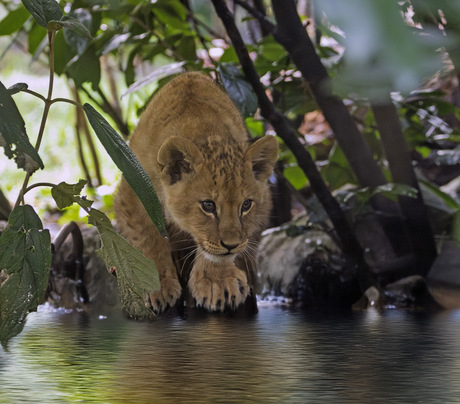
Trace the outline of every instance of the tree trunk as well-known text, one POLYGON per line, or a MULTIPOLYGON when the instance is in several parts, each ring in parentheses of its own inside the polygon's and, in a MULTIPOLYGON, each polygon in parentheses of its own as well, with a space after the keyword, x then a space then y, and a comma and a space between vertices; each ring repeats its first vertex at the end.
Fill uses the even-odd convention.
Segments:
POLYGON ((432 229, 429 220, 426 208, 412 164, 408 147, 403 135, 399 121, 399 117, 395 107, 389 98, 385 104, 373 104, 372 108, 379 131, 392 176, 394 182, 407 185, 414 188, 418 191, 417 198, 403 197, 399 197, 399 203, 406 220, 410 238, 412 243, 412 249, 415 253, 417 257, 417 272, 425 276, 428 272, 432 263, 437 255, 435 242, 432 229))

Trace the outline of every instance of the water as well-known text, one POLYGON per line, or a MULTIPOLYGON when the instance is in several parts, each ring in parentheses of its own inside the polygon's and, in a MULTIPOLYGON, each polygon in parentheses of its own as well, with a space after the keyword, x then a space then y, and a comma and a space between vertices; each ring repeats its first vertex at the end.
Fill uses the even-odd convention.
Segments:
POLYGON ((10 343, 10 352, 0 351, 0 403, 201 403, 451 403, 460 402, 460 311, 447 311, 434 314, 390 310, 380 314, 373 310, 359 313, 318 313, 294 311, 271 306, 260 308, 259 314, 253 317, 234 317, 198 314, 186 317, 168 316, 152 322, 137 322, 126 319, 118 313, 68 313, 45 310, 30 315, 24 331, 10 343))

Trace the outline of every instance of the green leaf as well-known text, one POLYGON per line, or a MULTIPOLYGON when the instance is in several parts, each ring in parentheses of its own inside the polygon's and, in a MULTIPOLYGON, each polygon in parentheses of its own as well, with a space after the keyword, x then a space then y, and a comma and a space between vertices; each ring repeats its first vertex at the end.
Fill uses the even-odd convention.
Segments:
POLYGON ((286 114, 299 115, 303 115, 307 113, 319 109, 310 91, 303 81, 303 80, 296 78, 291 78, 291 81, 283 80, 279 81, 275 84, 272 85, 272 90, 275 106, 286 114))
POLYGON ((193 36, 183 36, 183 38, 181 39, 177 45, 177 51, 179 55, 181 55, 184 60, 195 61, 197 57, 196 54, 195 37, 193 36))
POLYGON ((71 12, 68 16, 64 16, 60 21, 67 21, 65 20, 75 21, 75 23, 80 25, 73 27, 76 29, 68 29, 64 30, 64 37, 67 44, 73 51, 79 55, 82 55, 86 50, 88 46, 92 41, 91 32, 93 32, 93 25, 97 22, 98 18, 94 17, 87 9, 78 9, 71 12))
POLYGON ((76 203, 85 208, 89 208, 93 202, 82 197, 80 197, 81 192, 87 181, 80 179, 77 184, 69 184, 62 182, 56 186, 51 188, 51 193, 59 209, 63 209, 72 205, 76 203))
POLYGON ((29 12, 25 8, 21 6, 16 9, 12 11, 11 10, 1 22, 0 20, 0 36, 6 35, 10 35, 14 33, 19 31, 30 16, 29 12))
POLYGON ((283 174, 285 177, 292 185, 296 190, 300 190, 304 188, 308 182, 308 180, 305 174, 301 168, 296 165, 295 166, 291 166, 287 167, 283 170, 283 174))
POLYGON ((101 69, 99 59, 95 51, 94 46, 89 46, 84 52, 84 53, 70 61, 67 67, 67 71, 74 81, 77 87, 81 87, 83 83, 87 82, 91 83, 93 89, 97 89, 101 78, 101 69))
POLYGON ((251 137, 258 137, 263 136, 265 132, 265 128, 264 121, 259 119, 255 119, 252 117, 247 117, 245 120, 245 124, 251 137))
POLYGON ((47 28, 49 31, 52 30, 56 31, 61 28, 66 28, 71 30, 81 36, 90 40, 92 40, 92 37, 89 31, 84 24, 77 19, 73 17, 68 16, 64 16, 61 20, 53 20, 48 23, 47 28))
POLYGON ((460 206, 456 200, 448 194, 439 189, 439 187, 426 180, 419 180, 420 185, 424 199, 426 205, 432 208, 449 213, 452 213, 460 208, 460 206))
POLYGON ((47 28, 48 22, 55 20, 59 20, 63 17, 63 13, 58 3, 54 0, 22 0, 22 2, 27 9, 40 26, 47 28))
POLYGON ((233 46, 229 46, 229 47, 225 49, 220 59, 220 62, 223 63, 238 63, 239 61, 238 57, 235 50, 233 46))
POLYGON ((221 63, 218 68, 224 87, 227 93, 244 117, 253 116, 258 107, 258 100, 250 84, 245 80, 243 75, 237 67, 228 63, 221 63))
POLYGON ((155 317, 154 313, 146 303, 146 299, 149 293, 160 288, 160 284, 157 270, 154 261, 146 258, 141 251, 135 248, 114 230, 108 218, 101 212, 92 208, 88 217, 90 224, 96 226, 101 238, 101 249, 97 252, 106 264, 109 272, 116 274, 121 301, 130 316, 136 319, 142 319, 155 317))
POLYGON ((60 75, 64 72, 67 65, 72 58, 75 57, 77 52, 69 46, 65 39, 65 33, 69 31, 60 31, 56 34, 54 42, 55 58, 55 73, 60 75))
MULTIPOLYGON (((34 22, 28 33, 28 39, 27 37, 28 45, 28 49, 30 54, 36 56, 35 54, 36 52, 40 53, 44 47, 43 44, 44 43, 48 44, 47 31, 43 29, 40 25, 34 22)), ((56 51, 55 54, 56 56, 56 51)))
POLYGON ((355 176, 349 165, 347 160, 341 148, 335 143, 330 152, 329 157, 329 164, 321 169, 321 174, 325 180, 333 189, 337 189, 341 187, 346 184, 358 184, 355 176))
POLYGON ((23 330, 26 317, 29 312, 35 310, 42 301, 47 287, 51 260, 51 242, 48 230, 44 230, 40 219, 30 205, 16 207, 10 215, 7 227, 0 237, 0 341, 5 350, 9 340, 23 330))
POLYGON ((162 235, 166 235, 165 225, 162 213, 162 208, 157 196, 156 192, 147 174, 137 158, 123 139, 97 111, 90 104, 84 104, 84 110, 93 129, 104 147, 117 166, 122 172, 126 180, 139 198, 141 202, 144 206, 149 216, 157 229, 162 235))
POLYGON ((152 10, 157 18, 169 28, 172 28, 183 31, 188 28, 188 23, 186 22, 186 18, 187 10, 180 1, 174 0, 159 0, 156 1, 152 10))
POLYGON ((414 188, 410 186, 402 184, 393 183, 389 183, 377 187, 373 190, 372 195, 373 196, 377 194, 381 194, 391 199, 396 200, 398 196, 408 197, 413 198, 417 198, 418 191, 414 188))
POLYGON ((35 149, 30 143, 25 128, 25 124, 16 105, 9 92, 0 81, 0 146, 4 147, 5 154, 9 159, 14 158, 18 168, 21 168, 31 174, 39 168, 44 168, 43 162, 35 149))
POLYGON ((122 97, 126 95, 134 92, 138 90, 148 84, 161 78, 165 77, 182 72, 185 61, 176 62, 160 67, 141 79, 137 81, 128 88, 122 95, 122 97))

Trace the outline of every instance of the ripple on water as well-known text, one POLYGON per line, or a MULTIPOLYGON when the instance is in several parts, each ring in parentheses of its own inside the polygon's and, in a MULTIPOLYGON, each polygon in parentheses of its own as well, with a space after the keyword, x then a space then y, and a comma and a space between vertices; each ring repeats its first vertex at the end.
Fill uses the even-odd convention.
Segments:
POLYGON ((362 313, 300 312, 275 305, 261 304, 258 315, 249 317, 202 315, 181 317, 167 316, 151 322, 135 322, 113 312, 69 312, 45 306, 29 316, 24 332, 12 341, 8 354, 0 350, 0 403, 18 403, 91 402, 95 403, 206 402, 339 402, 344 403, 367 402, 379 403, 438 402, 455 402, 460 395, 460 312, 445 312, 430 315, 393 310, 380 314, 372 310, 362 313))

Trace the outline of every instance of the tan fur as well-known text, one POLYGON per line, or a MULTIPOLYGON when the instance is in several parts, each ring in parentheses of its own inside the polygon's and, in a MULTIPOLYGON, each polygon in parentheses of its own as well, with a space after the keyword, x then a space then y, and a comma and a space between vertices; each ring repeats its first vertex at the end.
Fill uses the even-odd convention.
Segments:
POLYGON ((140 202, 123 178, 114 204, 120 230, 133 245, 141 249, 147 257, 154 259, 159 270, 161 290, 152 292, 149 297, 155 311, 160 311, 168 305, 173 305, 187 287, 198 305, 210 310, 221 310, 227 307, 234 308, 245 301, 255 282, 255 254, 261 231, 266 224, 271 207, 271 200, 267 183, 277 157, 278 145, 274 137, 265 137, 252 144, 249 143, 243 120, 228 96, 206 77, 198 73, 187 73, 177 77, 158 92, 143 114, 130 142, 131 147, 150 177, 162 204, 168 231, 168 240, 164 239, 155 229, 140 202), (204 209, 212 206, 211 201, 215 204, 215 212, 204 209))

